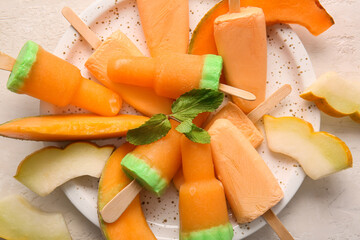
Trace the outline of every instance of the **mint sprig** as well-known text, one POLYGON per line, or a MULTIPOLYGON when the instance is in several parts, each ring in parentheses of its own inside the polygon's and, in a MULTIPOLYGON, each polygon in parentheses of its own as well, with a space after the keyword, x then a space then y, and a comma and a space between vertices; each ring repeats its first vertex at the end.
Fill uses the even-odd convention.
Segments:
POLYGON ((172 116, 181 121, 184 121, 188 119, 193 119, 199 114, 203 112, 211 112, 216 110, 221 104, 225 95, 221 92, 209 89, 194 89, 180 96, 172 105, 172 112, 171 116, 172 116))
POLYGON ((208 132, 203 129, 198 127, 189 119, 188 119, 184 121, 179 125, 176 128, 177 131, 184 134, 187 138, 194 142, 205 144, 211 143, 210 142, 210 136, 208 132))
POLYGON ((199 143, 210 143, 210 136, 208 132, 192 123, 192 121, 199 113, 206 112, 211 112, 217 109, 221 104, 224 97, 224 93, 209 89, 194 89, 180 96, 172 105, 172 114, 168 115, 161 114, 157 114, 150 118, 149 120, 139 127, 128 131, 126 140, 135 145, 145 145, 157 141, 166 135, 171 130, 171 125, 169 118, 176 120, 181 123, 175 128, 178 132, 182 133, 192 141, 199 143))
POLYGON ((171 128, 171 124, 168 118, 165 114, 156 114, 138 128, 132 129, 128 131, 126 138, 127 141, 135 145, 143 145, 151 143, 156 141, 167 135, 171 128))

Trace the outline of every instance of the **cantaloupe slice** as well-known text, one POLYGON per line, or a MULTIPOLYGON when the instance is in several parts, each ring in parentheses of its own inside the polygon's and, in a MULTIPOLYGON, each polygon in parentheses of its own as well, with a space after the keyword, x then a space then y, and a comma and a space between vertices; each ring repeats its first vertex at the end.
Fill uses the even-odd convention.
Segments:
MULTIPOLYGON (((138 195, 119 218, 118 220, 113 223, 105 223, 99 213, 100 228, 106 240, 138 240, 142 239, 147 240, 157 240, 148 226, 141 208, 140 200, 138 195)), ((101 211, 106 204, 120 191, 128 185, 131 181, 122 170, 120 163, 124 156, 135 148, 135 147, 129 144, 124 144, 117 149, 111 156, 105 166, 100 179, 98 195, 98 210, 101 211)))
POLYGON ((85 140, 118 137, 125 136, 128 130, 138 127, 148 120, 148 117, 133 115, 120 115, 113 117, 104 117, 95 115, 81 114, 73 114, 69 115, 51 115, 45 116, 27 117, 13 120, 0 125, 0 136, 27 140, 48 141, 85 140))
POLYGON ((299 96, 304 99, 310 101, 314 101, 318 108, 325 113, 331 116, 336 117, 340 117, 349 116, 355 121, 360 123, 360 80, 349 80, 341 78, 336 72, 329 72, 322 75, 308 88, 299 96))
POLYGON ((310 177, 315 180, 328 175, 350 167, 352 167, 352 156, 350 151, 346 144, 337 137, 326 132, 314 132, 312 125, 304 120, 294 117, 284 117, 276 118, 265 114, 264 119, 264 123, 267 141, 269 147, 272 151, 281 153, 290 156, 300 163, 305 173, 310 177))
MULTIPOLYGON (((318 0, 304 0, 300 1, 296 0, 274 0, 270 1, 260 0, 241 0, 241 7, 252 6, 262 8, 265 15, 267 25, 278 23, 294 23, 302 25, 308 29, 315 36, 320 34, 326 30, 334 24, 334 20, 332 18, 321 5, 318 0)), ((214 21, 217 17, 226 13, 229 11, 227 0, 223 0, 212 8, 202 19, 194 31, 189 47, 189 52, 193 54, 217 54, 217 52, 214 37, 214 21)))
POLYGON ((86 175, 99 178, 105 163, 111 154, 114 148, 113 146, 98 147, 94 144, 86 142, 77 142, 69 145, 63 149, 55 147, 46 147, 35 152, 25 158, 18 167, 16 175, 14 177, 31 190, 41 196, 45 196, 52 192, 55 188, 72 179, 77 177, 86 175))
POLYGON ((65 221, 62 215, 58 213, 49 213, 38 210, 27 202, 23 197, 14 195, 6 197, 0 200, 0 238, 12 240, 71 240, 71 237, 66 225, 65 221))
POLYGON ((103 85, 119 94, 124 100, 126 102, 142 113, 148 116, 151 116, 158 113, 171 114, 171 107, 173 100, 156 95, 152 89, 111 82, 107 75, 107 67, 109 58, 114 54, 121 54, 127 56, 144 56, 133 43, 125 34, 118 30, 111 34, 89 58, 85 64, 87 68, 103 85))

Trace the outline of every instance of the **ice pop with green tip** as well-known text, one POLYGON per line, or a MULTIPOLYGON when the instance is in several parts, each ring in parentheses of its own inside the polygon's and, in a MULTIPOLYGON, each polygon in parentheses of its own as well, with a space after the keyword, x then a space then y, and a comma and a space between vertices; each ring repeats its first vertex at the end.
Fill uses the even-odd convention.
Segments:
POLYGON ((219 80, 222 68, 222 58, 215 55, 205 55, 201 56, 184 54, 174 54, 163 55, 153 58, 144 57, 122 56, 117 55, 110 59, 108 65, 108 76, 112 81, 127 84, 153 88, 158 95, 171 98, 177 98, 184 93, 196 88, 208 88, 217 90, 219 85, 219 80))
POLYGON ((180 138, 181 134, 174 129, 178 124, 172 121, 172 128, 166 136, 155 142, 145 145, 137 146, 135 150, 125 156, 122 161, 121 164, 125 173, 134 178, 144 187, 160 196, 165 190, 175 174, 178 170, 181 164, 180 143, 180 138))
POLYGON ((121 107, 121 100, 117 94, 101 85, 82 77, 79 69, 62 59, 48 52, 33 41, 29 41, 25 43, 18 56, 13 67, 7 83, 7 88, 15 93, 26 94, 61 107, 70 104, 78 106, 100 115, 111 116, 117 115, 121 107))
POLYGON ((231 240, 233 236, 233 231, 232 226, 229 221, 224 189, 220 181, 215 178, 214 168, 210 144, 201 144, 192 142, 184 136, 181 136, 181 142, 182 164, 184 173, 185 183, 180 187, 179 196, 180 232, 180 239, 192 240, 205 239, 216 239, 231 240))

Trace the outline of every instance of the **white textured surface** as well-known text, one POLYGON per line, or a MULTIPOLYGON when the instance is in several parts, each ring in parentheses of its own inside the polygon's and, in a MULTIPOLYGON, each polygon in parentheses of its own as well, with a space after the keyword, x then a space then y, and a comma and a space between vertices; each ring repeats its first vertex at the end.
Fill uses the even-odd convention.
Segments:
MULTIPOLYGON (((358 160, 360 156, 360 125, 346 118, 336 119, 323 115, 321 129, 336 135, 346 142, 352 151, 354 159, 354 168, 350 169, 317 181, 307 178, 289 205, 278 215, 295 239, 360 239, 360 169, 358 160)), ((334 18, 336 24, 322 35, 315 37, 308 33, 304 28, 295 26, 294 28, 302 40, 310 56, 317 75, 330 70, 339 71, 343 76, 360 79, 360 10, 360 1, 352 0, 321 0, 322 4, 334 18)), ((64 32, 68 25, 60 13, 63 6, 69 6, 79 13, 94 1, 84 0, 73 1, 69 0, 48 1, 44 0, 0 0, 0 50, 15 57, 23 44, 28 39, 36 41, 46 49, 54 49, 58 40, 64 32)), ((84 240, 101 239, 101 232, 87 220, 74 208, 61 191, 57 190, 45 198, 38 197, 13 179, 18 163, 28 154, 42 147, 42 143, 15 140, 0 138, 0 197, 15 193, 19 193, 23 195, 36 206, 44 210, 63 212, 74 240, 84 240)), ((5 85, 8 73, 0 70, 0 122, 4 122, 14 118, 39 114, 37 101, 29 97, 14 94, 6 90, 5 85)), ((269 227, 267 226, 247 239, 251 240, 264 239, 278 239, 269 227)))

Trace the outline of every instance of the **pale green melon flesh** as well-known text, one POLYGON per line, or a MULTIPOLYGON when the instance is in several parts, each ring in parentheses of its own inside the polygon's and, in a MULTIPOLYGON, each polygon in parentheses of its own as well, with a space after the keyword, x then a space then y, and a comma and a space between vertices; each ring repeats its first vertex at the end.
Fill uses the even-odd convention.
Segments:
POLYGON ((346 145, 341 140, 334 136, 324 132, 320 132, 314 133, 312 129, 305 121, 292 117, 275 118, 270 116, 264 116, 264 123, 268 146, 272 151, 281 153, 289 156, 298 161, 307 175, 313 179, 317 179, 346 168, 351 167, 352 161, 350 152, 346 145))
POLYGON ((9 77, 7 84, 7 88, 11 91, 18 93, 21 93, 21 88, 23 87, 25 80, 28 76, 34 63, 36 62, 36 57, 38 52, 39 46, 39 45, 32 41, 29 41, 25 43, 20 52, 13 67, 12 71, 9 77))
POLYGON ((229 222, 228 224, 218 226, 207 229, 191 232, 190 233, 180 232, 180 240, 231 240, 233 237, 233 230, 232 226, 229 222))
POLYGON ((199 87, 201 88, 205 88, 214 90, 218 90, 219 86, 220 75, 221 75, 223 61, 221 56, 209 54, 205 56, 204 64, 202 72, 202 80, 201 78, 199 87))
POLYGON ((360 81, 343 79, 335 72, 329 72, 320 76, 303 94, 306 94, 310 92, 314 95, 318 97, 326 99, 327 103, 332 107, 338 111, 344 114, 351 114, 356 112, 360 112, 360 81))
POLYGON ((23 198, 19 196, 10 196, 0 200, 0 238, 15 240, 25 239, 28 240, 71 240, 71 237, 65 223, 63 216, 58 213, 48 213, 40 211, 32 206, 23 198))
POLYGON ((134 178, 144 187, 160 196, 164 193, 168 185, 168 181, 162 177, 156 169, 151 168, 151 166, 147 164, 144 160, 137 157, 130 153, 123 158, 121 165, 123 170, 129 177, 134 178))
POLYGON ((99 178, 103 168, 107 160, 111 154, 114 148, 113 146, 97 147, 96 145, 85 142, 78 142, 69 145, 64 149, 53 147, 48 147, 40 150, 30 155, 22 161, 18 168, 15 178, 34 192, 42 196, 44 196, 52 192, 55 188, 72 179, 77 177, 86 175, 99 178))

